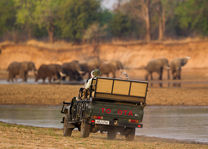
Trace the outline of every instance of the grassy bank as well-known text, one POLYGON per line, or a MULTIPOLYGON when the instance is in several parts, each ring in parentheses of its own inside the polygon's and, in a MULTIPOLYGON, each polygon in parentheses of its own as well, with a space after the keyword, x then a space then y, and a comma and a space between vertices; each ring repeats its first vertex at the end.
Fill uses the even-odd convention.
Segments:
MULTIPOLYGON (((81 86, 82 85, 52 85, 44 84, 46 85, 40 84, 0 84, 0 104, 23 104, 46 105, 57 105, 62 104, 63 101, 70 101, 73 97, 78 95, 78 91, 81 86)), ((149 88, 147 99, 147 104, 150 105, 208 105, 208 100, 207 87, 193 88, 189 87, 191 88, 149 88)))
POLYGON ((0 122, 0 147, 3 148, 42 148, 75 148, 86 149, 90 148, 123 149, 138 149, 136 148, 145 149, 151 149, 155 148, 162 149, 204 149, 208 147, 207 145, 190 143, 174 141, 174 140, 163 139, 143 137, 136 137, 135 140, 130 142, 125 140, 123 136, 118 135, 116 140, 106 140, 106 134, 94 133, 96 134, 91 134, 89 138, 80 138, 80 133, 77 131, 73 131, 72 137, 63 137, 62 130, 58 129, 48 128, 40 128, 27 126, 8 124, 0 122))

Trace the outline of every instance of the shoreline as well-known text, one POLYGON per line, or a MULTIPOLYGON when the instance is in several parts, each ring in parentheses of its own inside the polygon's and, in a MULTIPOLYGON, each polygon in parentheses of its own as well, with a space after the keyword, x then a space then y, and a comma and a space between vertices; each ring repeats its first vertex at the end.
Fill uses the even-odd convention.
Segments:
POLYGON ((47 148, 55 147, 56 148, 66 148, 66 145, 69 149, 71 147, 78 148, 76 147, 83 148, 98 148, 101 146, 104 148, 138 148, 138 146, 141 148, 160 148, 164 149, 169 148, 177 148, 181 149, 196 148, 208 148, 208 143, 202 143, 191 141, 187 141, 179 140, 164 138, 153 137, 143 136, 136 136, 134 141, 126 141, 123 136, 117 135, 117 138, 114 140, 106 140, 106 134, 95 133, 91 133, 89 138, 81 138, 79 131, 73 131, 72 137, 63 137, 62 129, 56 128, 48 128, 29 126, 0 122, 0 132, 4 132, 0 137, 0 146, 7 148, 15 146, 17 147, 24 148, 32 147, 47 148))

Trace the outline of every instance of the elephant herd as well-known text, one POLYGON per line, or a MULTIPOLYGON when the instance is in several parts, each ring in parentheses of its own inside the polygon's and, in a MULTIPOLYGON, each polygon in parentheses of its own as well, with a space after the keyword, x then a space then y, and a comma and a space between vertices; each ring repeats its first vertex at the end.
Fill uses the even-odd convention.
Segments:
POLYGON ((40 65, 39 69, 37 70, 34 63, 26 61, 27 62, 13 62, 9 64, 8 69, 7 69, 9 74, 8 77, 8 81, 12 81, 12 82, 17 78, 15 77, 19 75, 22 80, 26 82, 27 80, 29 71, 33 71, 35 76, 35 80, 36 82, 42 78, 43 84, 47 78, 49 82, 50 83, 56 80, 66 80, 68 77, 68 80, 73 81, 79 81, 83 80, 83 77, 87 75, 88 79, 90 76, 90 74, 93 69, 98 68, 99 68, 102 73, 102 75, 106 75, 108 78, 110 74, 112 77, 116 77, 116 72, 119 70, 124 68, 122 63, 121 62, 117 60, 113 61, 103 61, 96 59, 91 59, 86 62, 80 62, 76 60, 69 62, 63 63, 62 65, 58 64, 44 64, 40 65))
MULTIPOLYGON (((116 77, 116 72, 120 70, 124 70, 124 67, 122 63, 118 60, 110 61, 106 61, 100 60, 96 58, 92 58, 87 61, 80 62, 76 60, 70 62, 66 62, 61 65, 59 64, 42 64, 37 71, 34 63, 30 61, 18 62, 14 62, 10 63, 7 70, 8 70, 8 81, 12 81, 12 82, 17 78, 15 77, 19 75, 22 80, 26 82, 28 77, 28 73, 29 71, 33 71, 35 76, 35 81, 42 79, 43 83, 47 78, 49 82, 50 83, 56 80, 65 80, 67 79, 71 81, 79 81, 83 80, 83 77, 86 76, 90 79, 90 74, 93 69, 99 68, 102 74, 108 77, 109 77, 110 74, 112 77, 116 77)), ((181 70, 184 65, 186 65, 190 57, 186 56, 188 57, 180 58, 176 58, 169 62, 167 58, 162 58, 154 59, 148 62, 148 63, 145 67, 145 71, 146 69, 147 73, 145 76, 146 81, 147 80, 153 80, 153 73, 157 73, 159 76, 159 80, 163 80, 163 73, 165 69, 167 72, 167 78, 170 79, 170 74, 169 72, 171 71, 173 81, 174 80, 180 80, 181 78, 181 70)), ((126 73, 125 72, 126 78, 128 77, 126 73)), ((162 83, 160 83, 161 88, 162 87, 162 83)), ((121 71, 124 72, 126 71, 121 71)))
MULTIPOLYGON (((173 81, 174 80, 180 80, 181 78, 181 71, 183 66, 187 64, 187 63, 190 58, 190 57, 186 56, 188 57, 180 58, 176 58, 169 62, 168 63, 168 59, 164 58, 160 58, 149 61, 145 68, 147 72, 146 76, 145 77, 146 81, 147 79, 148 81, 150 76, 150 80, 153 80, 153 75, 152 75, 154 72, 158 74, 159 76, 159 78, 157 79, 162 80, 163 78, 163 72, 166 68, 168 77, 167 75, 168 80, 170 79, 170 75, 169 71, 171 71, 173 81)), ((162 83, 160 83, 160 87, 162 87, 162 83)), ((178 84, 179 86, 181 85, 179 84, 178 84)), ((176 85, 175 83, 174 86, 176 85)))

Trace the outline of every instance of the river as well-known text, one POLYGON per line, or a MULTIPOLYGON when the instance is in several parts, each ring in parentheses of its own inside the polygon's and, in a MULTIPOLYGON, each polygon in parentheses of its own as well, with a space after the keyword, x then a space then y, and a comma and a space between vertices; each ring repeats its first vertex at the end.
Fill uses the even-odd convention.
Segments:
MULTIPOLYGON (((145 108, 145 112, 143 121, 144 127, 141 129, 138 128, 136 131, 136 135, 141 136, 146 136, 164 138, 180 140, 185 141, 192 141, 202 143, 208 143, 208 106, 147 106, 145 108)), ((64 126, 60 123, 62 116, 60 112, 61 106, 42 106, 20 105, 0 105, 0 121, 10 123, 27 125, 34 126, 42 127, 61 128, 64 126)))

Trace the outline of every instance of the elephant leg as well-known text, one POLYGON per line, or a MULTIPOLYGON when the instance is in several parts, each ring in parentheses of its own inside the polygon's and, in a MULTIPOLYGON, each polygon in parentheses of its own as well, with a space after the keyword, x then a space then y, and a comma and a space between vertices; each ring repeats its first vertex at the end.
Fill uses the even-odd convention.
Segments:
POLYGON ((153 76, 151 72, 150 75, 151 85, 153 88, 153 82, 152 84, 153 76))
POLYGON ((52 77, 51 75, 49 78, 48 76, 48 80, 50 84, 51 83, 52 77))
MULTIPOLYGON (((159 74, 159 80, 162 81, 163 75, 163 68, 161 68, 159 74)), ((159 83, 160 87, 162 87, 162 82, 159 83)))
POLYGON ((28 73, 26 71, 24 74, 24 81, 27 82, 28 73))
MULTIPOLYGON (((176 75, 177 79, 177 80, 181 80, 181 67, 179 67, 177 73, 177 77, 176 75)), ((181 82, 178 82, 177 85, 179 87, 181 87, 181 82)))
POLYGON ((45 79, 47 78, 42 78, 44 85, 45 83, 45 79))

